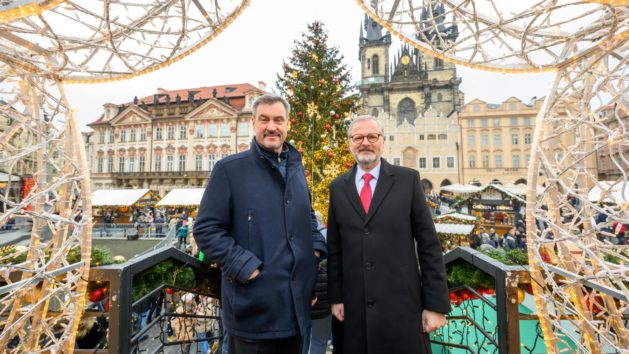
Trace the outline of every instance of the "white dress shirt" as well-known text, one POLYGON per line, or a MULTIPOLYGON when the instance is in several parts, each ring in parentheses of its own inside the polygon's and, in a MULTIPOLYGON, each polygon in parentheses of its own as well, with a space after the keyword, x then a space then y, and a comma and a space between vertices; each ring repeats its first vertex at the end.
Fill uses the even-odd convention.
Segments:
POLYGON ((367 173, 371 174, 373 177, 370 182, 371 189, 372 193, 372 198, 375 194, 375 190, 380 173, 381 163, 377 163, 379 164, 369 172, 363 171, 357 164, 357 169, 355 178, 355 182, 358 194, 360 195, 362 189, 364 184, 363 176, 367 173))

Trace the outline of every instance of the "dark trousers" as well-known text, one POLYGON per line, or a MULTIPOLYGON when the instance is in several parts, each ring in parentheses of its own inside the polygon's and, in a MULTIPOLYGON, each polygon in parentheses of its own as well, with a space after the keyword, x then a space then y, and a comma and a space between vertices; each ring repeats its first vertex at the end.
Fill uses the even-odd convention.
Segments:
POLYGON ((301 336, 296 336, 287 338, 267 340, 250 340, 230 335, 229 338, 229 354, 301 354, 303 337, 301 336))
POLYGON ((338 320, 332 315, 332 332, 333 354, 343 354, 344 338, 344 334, 343 323, 338 320))

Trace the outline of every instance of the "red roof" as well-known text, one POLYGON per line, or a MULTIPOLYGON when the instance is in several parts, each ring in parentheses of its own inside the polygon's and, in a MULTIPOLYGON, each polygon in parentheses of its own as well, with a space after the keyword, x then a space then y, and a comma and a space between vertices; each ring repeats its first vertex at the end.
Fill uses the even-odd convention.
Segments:
MULTIPOLYGON (((235 84, 205 87, 174 90, 166 90, 158 89, 157 94, 169 94, 171 103, 175 101, 177 94, 179 94, 182 102, 187 102, 188 98, 188 92, 191 91, 200 91, 194 95, 194 99, 205 98, 213 98, 213 90, 216 88, 217 98, 222 98, 226 96, 230 98, 235 97, 244 97, 246 92, 253 91, 264 92, 256 87, 247 83, 243 84, 235 84)), ((148 105, 153 104, 153 95, 137 99, 139 104, 143 101, 148 105)), ((160 98, 160 102, 165 102, 164 98, 160 98)))

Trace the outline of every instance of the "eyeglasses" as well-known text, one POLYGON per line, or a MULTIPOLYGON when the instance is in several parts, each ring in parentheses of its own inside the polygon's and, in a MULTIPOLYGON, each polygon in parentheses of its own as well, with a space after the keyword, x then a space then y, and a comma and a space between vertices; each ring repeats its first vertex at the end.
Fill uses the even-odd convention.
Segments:
POLYGON ((365 138, 371 143, 376 143, 379 139, 382 134, 378 134, 372 133, 373 134, 363 135, 354 135, 350 137, 351 141, 357 144, 358 144, 362 143, 365 138))

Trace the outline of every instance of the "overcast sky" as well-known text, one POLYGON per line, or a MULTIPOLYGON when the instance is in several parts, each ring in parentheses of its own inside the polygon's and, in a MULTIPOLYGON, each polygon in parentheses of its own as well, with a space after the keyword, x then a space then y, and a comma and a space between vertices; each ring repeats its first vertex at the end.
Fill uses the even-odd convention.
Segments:
MULTIPOLYGON (((264 81, 269 89, 274 88, 276 74, 280 72, 282 64, 290 55, 294 40, 299 39, 309 23, 315 20, 322 21, 329 34, 329 43, 339 47, 345 58, 345 62, 351 70, 353 81, 359 80, 358 43, 360 24, 364 15, 354 0, 252 0, 250 6, 221 34, 198 51, 178 62, 159 71, 129 80, 104 84, 70 85, 66 87, 71 105, 77 109, 81 125, 95 121, 102 113, 102 105, 107 102, 118 104, 132 101, 134 96, 142 97, 156 93, 158 86, 168 90, 247 82, 255 85, 259 81, 264 81)), ((552 74, 505 75, 469 69, 459 66, 456 74, 462 78, 461 89, 464 93, 466 103, 476 98, 493 103, 499 103, 512 96, 527 102, 534 96, 544 97, 552 81, 552 74)), ((394 42, 400 42, 394 36, 394 42)))

